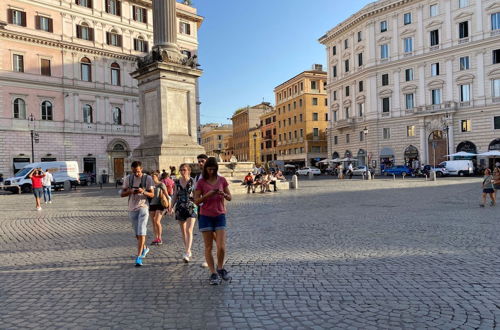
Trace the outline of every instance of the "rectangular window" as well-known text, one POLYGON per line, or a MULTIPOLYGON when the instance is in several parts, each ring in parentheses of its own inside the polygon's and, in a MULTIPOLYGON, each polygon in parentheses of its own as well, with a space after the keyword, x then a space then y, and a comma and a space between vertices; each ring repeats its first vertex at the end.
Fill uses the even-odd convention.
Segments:
POLYGON ((313 128, 313 136, 315 137, 319 137, 319 128, 313 128))
POLYGON ((405 94, 405 108, 408 110, 410 110, 414 108, 414 94, 412 93, 408 94, 405 94))
POLYGON ((111 71, 111 84, 115 86, 120 86, 120 70, 118 69, 112 68, 111 71))
POLYGON ((349 60, 345 60, 344 62, 345 64, 345 72, 349 72, 349 60))
POLYGON ((409 38, 404 38, 404 52, 407 53, 413 52, 413 38, 411 37, 407 37, 409 38))
POLYGON ((358 56, 358 66, 362 66, 363 64, 363 53, 359 53, 358 56))
POLYGON ((359 31, 357 33, 357 40, 358 42, 362 41, 362 33, 363 32, 359 31))
POLYGON ((358 91, 361 92, 365 89, 364 88, 363 81, 359 81, 358 84, 358 91))
POLYGON ((459 8, 464 8, 468 6, 469 4, 469 0, 458 0, 459 6, 459 8))
POLYGON ((408 25, 412 23, 412 14, 410 13, 405 13, 404 16, 404 25, 408 25))
POLYGON ((438 15, 439 13, 439 8, 437 4, 436 4, 429 6, 430 12, 430 17, 434 17, 438 15))
POLYGON ((312 98, 312 105, 318 105, 318 98, 312 98))
POLYGON ((317 88, 317 82, 315 81, 311 81, 311 88, 312 90, 316 90, 317 88))
POLYGON ((350 86, 346 86, 345 89, 345 96, 347 96, 345 97, 350 96, 350 86))
POLYGON ((390 99, 388 98, 382 98, 382 112, 384 113, 388 113, 390 110, 390 99))
POLYGON ((439 89, 435 89, 431 90, 431 101, 433 105, 436 105, 441 104, 441 90, 439 89))
POLYGON ((338 116, 337 111, 333 111, 333 121, 335 121, 336 122, 338 118, 338 116))
POLYGON ((36 16, 35 19, 35 28, 39 30, 42 30, 48 32, 53 32, 53 20, 50 18, 42 16, 36 16))
POLYGON ((92 8, 92 0, 77 0, 74 2, 78 5, 89 8, 92 8))
POLYGON ((327 106, 328 106, 328 100, 326 97, 324 100, 324 105, 327 106))
POLYGON ((109 32, 106 32, 106 43, 113 46, 120 47, 122 46, 122 36, 118 34, 109 32))
POLYGON ((332 97, 335 102, 337 99, 337 91, 333 91, 333 93, 332 97))
POLYGON ((365 132, 361 131, 359 133, 359 141, 362 142, 364 141, 364 133, 365 132))
POLYGON ((143 23, 147 23, 147 9, 136 6, 133 6, 133 20, 143 23))
POLYGON ((468 38, 469 36, 469 34, 468 21, 463 22, 459 23, 459 37, 460 39, 464 38, 468 38))
POLYGON ((345 117, 346 119, 350 118, 350 109, 349 107, 345 107, 344 109, 345 113, 345 117))
POLYGON ((383 128, 383 139, 390 139, 390 128, 383 128))
POLYGON ((329 116, 328 113, 325 113, 325 121, 328 121, 329 120, 329 116))
POLYGON ((492 64, 496 64, 500 63, 500 49, 497 49, 492 51, 492 64))
POLYGON ((361 117, 364 115, 364 103, 359 103, 358 106, 358 116, 361 117))
POLYGON ((346 134, 345 140, 346 138, 346 143, 350 143, 350 134, 346 134))
POLYGON ((105 9, 107 13, 118 16, 121 16, 121 1, 117 0, 105 0, 105 9))
POLYGON ((387 59, 389 55, 388 46, 388 44, 384 44, 380 46, 381 58, 382 59, 387 59))
POLYGON ((24 59, 23 55, 14 54, 13 57, 13 71, 18 72, 24 72, 24 59))
POLYGON ((431 48, 433 46, 439 45, 439 30, 432 30, 434 31, 430 31, 430 44, 431 48))
POLYGON ((91 65, 86 63, 81 63, 81 80, 84 81, 90 82, 91 80, 91 65))
POLYGON ((380 24, 380 32, 386 32, 388 28, 387 21, 381 21, 380 24))
POLYGON ((498 13, 491 14, 491 29, 492 31, 499 30, 500 28, 500 12, 496 12, 498 13))
POLYGON ((51 61, 47 59, 41 59, 41 75, 47 76, 51 76, 51 61))
POLYGON ((332 69, 332 74, 334 78, 337 77, 337 66, 333 66, 332 69))
POLYGON ((411 125, 412 126, 407 126, 407 137, 411 137, 415 136, 415 126, 411 125))
POLYGON ((337 53, 337 51, 336 46, 333 46, 332 49, 332 55, 336 55, 337 53))
POLYGON ((299 107, 302 107, 302 99, 299 99, 299 107))
POLYGON ((8 23, 20 26, 26 27, 26 13, 22 11, 12 9, 8 9, 8 23))
POLYGON ((470 69, 470 65, 469 56, 463 56, 465 57, 460 57, 460 61, 459 59, 460 65, 460 70, 466 70, 470 69))
POLYGON ((470 102, 470 85, 468 84, 462 84, 464 85, 459 85, 460 95, 460 102, 470 102))
POLYGON ((348 39, 345 39, 344 42, 344 49, 348 49, 349 47, 348 43, 348 39))
POLYGON ((191 25, 189 23, 185 22, 179 22, 179 30, 181 34, 185 34, 190 35, 191 33, 191 25))
MULTIPOLYGON (((338 143, 338 136, 334 136, 334 145, 337 145, 338 143)), ((500 118, 499 116, 498 118, 500 118)))
POLYGON ((85 40, 92 41, 94 40, 94 29, 89 27, 85 25, 76 25, 76 34, 77 38, 85 40))
POLYGON ((413 69, 409 68, 411 69, 406 69, 405 72, 405 81, 412 81, 414 79, 413 76, 413 69))
POLYGON ((496 79, 492 80, 492 96, 496 98, 500 97, 500 79, 496 79))
POLYGON ((318 113, 312 113, 312 120, 314 121, 318 121, 318 113))
POLYGON ((440 72, 439 63, 435 63, 431 64, 431 76, 439 76, 440 72))
POLYGON ((500 116, 495 116, 494 119, 494 129, 500 129, 500 116))
POLYGON ((470 132, 471 130, 471 120, 461 120, 461 132, 470 132))
POLYGON ((389 74, 382 74, 382 78, 381 83, 382 81, 382 86, 386 86, 389 85, 389 74))

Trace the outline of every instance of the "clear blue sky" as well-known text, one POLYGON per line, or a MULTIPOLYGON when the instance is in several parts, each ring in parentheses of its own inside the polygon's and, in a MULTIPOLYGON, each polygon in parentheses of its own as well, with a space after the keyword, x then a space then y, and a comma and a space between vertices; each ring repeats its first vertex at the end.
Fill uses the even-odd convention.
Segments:
POLYGON ((204 17, 204 21, 199 32, 199 61, 204 72, 200 80, 201 123, 215 122, 226 123, 236 109, 244 106, 257 104, 264 100, 274 105, 273 88, 303 71, 311 68, 313 63, 326 64, 326 50, 317 40, 330 29, 372 1, 364 0, 341 1, 337 0, 257 0, 250 1, 238 0, 193 0, 193 6, 197 8, 198 14, 204 17))

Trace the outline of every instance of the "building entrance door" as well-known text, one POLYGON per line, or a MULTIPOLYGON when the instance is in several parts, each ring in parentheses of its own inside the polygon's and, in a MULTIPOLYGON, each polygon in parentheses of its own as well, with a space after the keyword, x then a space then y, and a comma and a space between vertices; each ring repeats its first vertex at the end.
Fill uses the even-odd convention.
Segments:
POLYGON ((431 133, 428 138, 429 161, 429 165, 435 166, 442 162, 447 160, 447 143, 444 137, 443 131, 436 130, 431 133))
POLYGON ((124 158, 114 158, 114 176, 115 180, 118 179, 120 179, 124 177, 124 158))

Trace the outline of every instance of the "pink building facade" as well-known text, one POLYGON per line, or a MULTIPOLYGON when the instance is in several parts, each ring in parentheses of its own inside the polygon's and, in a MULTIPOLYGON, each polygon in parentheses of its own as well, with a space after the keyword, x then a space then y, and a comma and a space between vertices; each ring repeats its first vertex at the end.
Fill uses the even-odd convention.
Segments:
MULTIPOLYGON (((79 161, 80 171, 109 174, 111 180, 121 177, 129 167, 131 151, 139 144, 140 133, 138 108, 139 100, 137 82, 129 76, 136 68, 137 57, 146 55, 152 45, 153 38, 151 1, 141 0, 47 0, 43 2, 7 0, 0 2, 0 172, 9 177, 27 163, 35 161, 68 160, 79 161), (35 132, 34 155, 32 160, 31 129, 35 132)), ((194 8, 178 3, 178 40, 180 48, 188 56, 196 54, 198 49, 197 32, 202 20, 194 8)))

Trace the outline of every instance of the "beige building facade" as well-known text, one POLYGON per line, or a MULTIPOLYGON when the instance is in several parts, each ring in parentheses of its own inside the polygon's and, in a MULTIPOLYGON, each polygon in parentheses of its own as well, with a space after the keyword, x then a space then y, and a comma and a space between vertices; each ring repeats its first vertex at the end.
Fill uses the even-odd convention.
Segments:
POLYGON ((274 110, 266 113, 260 116, 260 134, 261 138, 260 149, 261 150, 260 161, 262 163, 272 163, 277 160, 277 134, 276 123, 277 119, 276 114, 276 108, 274 110))
POLYGON ((255 147, 253 144, 253 134, 251 139, 250 136, 250 130, 259 127, 260 123, 260 116, 265 113, 272 111, 274 109, 269 102, 263 102, 252 107, 248 106, 235 111, 231 119, 233 127, 233 145, 234 155, 238 161, 253 161, 255 157, 251 157, 250 152, 251 147, 255 147))
POLYGON ((317 161, 327 158, 326 129, 328 125, 328 105, 326 87, 327 74, 320 65, 315 65, 312 70, 305 71, 278 86, 274 90, 276 102, 276 121, 275 125, 277 132, 277 164, 281 166, 288 164, 294 164, 300 166, 315 165, 317 161))
MULTIPOLYGON (((378 168, 395 164, 406 164, 412 166, 438 163, 446 159, 446 155, 459 151, 481 152, 500 149, 500 2, 490 0, 386 0, 371 3, 325 34, 320 41, 327 49, 328 75, 327 89, 330 107, 330 124, 328 130, 328 154, 331 158, 350 156, 358 158, 361 165, 368 161, 378 168)), ((473 159, 490 166, 494 159, 473 159)))
POLYGON ((215 156, 213 157, 220 155, 223 159, 223 155, 227 152, 225 148, 228 148, 227 141, 233 135, 232 125, 228 124, 223 125, 217 124, 207 124, 201 126, 201 137, 202 145, 205 149, 207 155, 210 156, 215 156))

